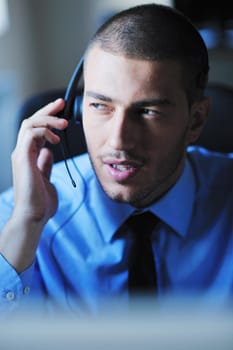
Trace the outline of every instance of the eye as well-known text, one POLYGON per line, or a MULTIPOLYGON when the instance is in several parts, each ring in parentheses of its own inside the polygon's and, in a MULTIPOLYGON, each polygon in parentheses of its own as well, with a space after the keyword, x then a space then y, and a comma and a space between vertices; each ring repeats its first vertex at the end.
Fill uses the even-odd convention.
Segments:
POLYGON ((89 106, 93 111, 94 113, 105 114, 103 115, 107 114, 111 114, 113 110, 113 107, 110 105, 105 103, 95 102, 91 102, 89 105, 89 106))
POLYGON ((160 110, 151 108, 144 108, 140 110, 141 115, 142 115, 147 118, 152 118, 159 117, 163 114, 162 113, 160 110))
POLYGON ((109 108, 108 107, 108 106, 104 104, 100 103, 96 103, 92 102, 94 103, 90 103, 90 107, 91 107, 96 110, 103 111, 109 108))

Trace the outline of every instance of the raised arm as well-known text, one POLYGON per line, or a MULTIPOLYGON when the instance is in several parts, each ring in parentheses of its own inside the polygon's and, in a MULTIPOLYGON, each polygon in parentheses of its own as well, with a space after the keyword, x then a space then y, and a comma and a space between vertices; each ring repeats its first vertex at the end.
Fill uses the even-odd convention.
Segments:
POLYGON ((0 237, 0 252, 5 258, 15 269, 19 274, 32 264, 43 227, 56 211, 58 205, 57 200, 56 190, 49 180, 53 161, 52 153, 44 146, 46 142, 53 144, 57 144, 60 140, 59 136, 54 133, 52 129, 63 130, 69 124, 66 120, 54 116, 64 108, 64 99, 59 99, 43 107, 31 117, 24 121, 19 132, 16 146, 12 156, 13 181, 14 189, 14 209, 11 217, 4 227, 0 237))

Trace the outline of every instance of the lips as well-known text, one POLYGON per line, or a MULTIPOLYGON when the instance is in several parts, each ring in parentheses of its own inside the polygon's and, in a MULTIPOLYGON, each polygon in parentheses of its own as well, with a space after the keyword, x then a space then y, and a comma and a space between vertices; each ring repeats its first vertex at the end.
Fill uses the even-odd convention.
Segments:
POLYGON ((129 180, 132 177, 136 175, 141 167, 141 163, 140 165, 139 162, 133 162, 126 160, 122 161, 116 160, 109 160, 104 162, 104 165, 107 170, 109 176, 115 181, 120 182, 129 180))

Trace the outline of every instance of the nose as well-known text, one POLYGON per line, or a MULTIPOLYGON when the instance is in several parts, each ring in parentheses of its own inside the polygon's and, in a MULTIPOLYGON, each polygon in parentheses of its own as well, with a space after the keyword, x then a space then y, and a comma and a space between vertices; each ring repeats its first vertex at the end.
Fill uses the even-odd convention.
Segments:
POLYGON ((109 131, 108 142, 110 147, 115 150, 129 150, 134 148, 135 146, 137 134, 137 124, 129 114, 125 111, 117 111, 119 112, 115 112, 111 120, 109 131))

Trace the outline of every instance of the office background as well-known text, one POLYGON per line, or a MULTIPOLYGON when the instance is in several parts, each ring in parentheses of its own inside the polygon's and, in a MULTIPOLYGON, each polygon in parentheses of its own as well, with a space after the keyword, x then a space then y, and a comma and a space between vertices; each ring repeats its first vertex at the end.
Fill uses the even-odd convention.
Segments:
MULTIPOLYGON (((4 190, 12 184, 10 156, 15 144, 18 127, 18 111, 23 102, 31 96, 44 91, 65 87, 91 36, 102 22, 110 15, 119 10, 138 4, 152 1, 134 0, 34 0, 0 0, 0 126, 0 191, 4 190)), ((210 1, 178 0, 180 1, 156 1, 162 3, 167 3, 186 12, 198 27, 208 43, 211 64, 210 77, 210 82, 222 82, 233 87, 233 13, 228 7, 230 2, 222 0, 215 5, 210 1)))

